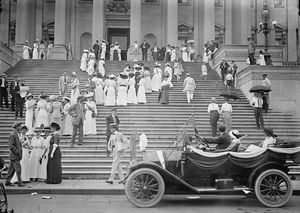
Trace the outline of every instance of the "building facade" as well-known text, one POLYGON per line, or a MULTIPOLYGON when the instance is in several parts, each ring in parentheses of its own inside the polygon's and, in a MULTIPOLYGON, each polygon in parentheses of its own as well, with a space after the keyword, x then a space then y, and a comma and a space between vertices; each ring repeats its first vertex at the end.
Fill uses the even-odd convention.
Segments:
POLYGON ((111 43, 118 41, 125 57, 127 48, 135 42, 141 43, 145 38, 151 46, 156 45, 160 47, 169 44, 179 46, 188 40, 195 40, 195 48, 201 53, 204 43, 209 40, 216 40, 220 46, 226 44, 247 45, 247 37, 251 35, 257 44, 264 45, 264 36, 259 30, 263 5, 267 3, 270 14, 270 25, 271 29, 268 39, 269 45, 284 46, 284 60, 295 61, 300 57, 298 28, 299 30, 298 0, 2 0, 1 25, 0 40, 19 52, 27 39, 31 45, 35 39, 44 40, 47 44, 50 40, 54 43, 53 58, 61 58, 65 50, 64 45, 70 42, 73 48, 73 52, 76 59, 80 58, 83 49, 90 48, 95 41, 104 39, 111 43), (271 26, 273 20, 277 21, 277 26, 271 26))

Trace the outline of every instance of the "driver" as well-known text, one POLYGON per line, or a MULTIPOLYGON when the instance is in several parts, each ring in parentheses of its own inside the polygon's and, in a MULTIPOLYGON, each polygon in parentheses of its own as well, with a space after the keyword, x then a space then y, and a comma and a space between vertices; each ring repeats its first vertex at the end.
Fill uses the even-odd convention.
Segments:
POLYGON ((232 141, 231 137, 226 133, 226 127, 224 125, 220 125, 218 129, 220 132, 220 136, 215 138, 202 138, 204 142, 209 143, 217 144, 216 148, 217 150, 222 149, 226 149, 231 145, 232 141))

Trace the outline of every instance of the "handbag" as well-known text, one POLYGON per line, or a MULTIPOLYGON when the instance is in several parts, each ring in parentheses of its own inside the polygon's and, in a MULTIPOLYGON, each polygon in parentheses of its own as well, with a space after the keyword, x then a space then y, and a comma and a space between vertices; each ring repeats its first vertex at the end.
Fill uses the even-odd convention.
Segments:
POLYGON ((92 118, 98 117, 97 116, 96 111, 95 113, 93 110, 92 114, 92 118))

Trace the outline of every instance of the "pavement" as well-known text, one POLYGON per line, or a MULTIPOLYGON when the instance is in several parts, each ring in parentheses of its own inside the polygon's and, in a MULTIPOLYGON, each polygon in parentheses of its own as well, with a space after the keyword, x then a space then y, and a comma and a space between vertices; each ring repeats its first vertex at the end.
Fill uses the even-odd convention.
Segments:
MULTIPOLYGON (((114 184, 109 184, 104 181, 106 180, 63 180, 61 184, 47 184, 43 182, 34 182, 26 184, 26 186, 22 187, 15 186, 11 187, 5 186, 7 194, 29 194, 33 193, 44 194, 70 194, 70 195, 74 194, 79 195, 79 194, 84 195, 125 195, 124 188, 124 184, 118 184, 118 181, 115 181, 114 184)), ((294 190, 292 195, 300 195, 300 180, 292 181, 294 190)), ((242 193, 237 191, 234 193, 229 194, 240 194, 242 193)))

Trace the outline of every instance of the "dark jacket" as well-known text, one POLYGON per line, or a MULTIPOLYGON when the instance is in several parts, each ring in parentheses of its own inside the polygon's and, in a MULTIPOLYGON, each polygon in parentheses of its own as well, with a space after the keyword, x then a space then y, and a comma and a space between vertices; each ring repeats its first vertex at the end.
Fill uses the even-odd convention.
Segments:
MULTIPOLYGON (((107 128, 106 129, 106 133, 110 135, 111 134, 110 129, 110 125, 114 123, 114 119, 113 119, 112 115, 110 115, 106 117, 106 124, 107 128)), ((115 115, 115 118, 117 126, 117 130, 119 130, 118 126, 119 126, 120 121, 117 115, 115 115)))
POLYGON ((221 71, 223 72, 227 72, 229 67, 229 64, 226 62, 221 62, 220 67, 221 71))
POLYGON ((10 134, 9 140, 10 156, 10 160, 15 160, 20 161, 22 158, 22 146, 21 142, 19 138, 18 132, 16 130, 10 134))
POLYGON ((210 143, 212 143, 217 144, 216 149, 225 149, 230 145, 232 141, 230 136, 225 132, 223 134, 216 138, 204 138, 205 142, 210 143))
MULTIPOLYGON (((7 93, 8 86, 8 82, 6 79, 4 83, 4 88, 7 93)), ((2 78, 0 78, 0 86, 2 90, 1 84, 2 86, 2 78)))
POLYGON ((18 102, 22 102, 24 99, 21 97, 20 92, 20 85, 18 85, 20 84, 16 85, 14 93, 15 95, 15 101, 18 102))
POLYGON ((147 52, 150 47, 150 45, 146 42, 147 43, 142 43, 140 46, 142 50, 142 52, 147 52))
POLYGON ((15 95, 15 87, 17 86, 15 82, 16 81, 12 81, 10 84, 10 93, 12 96, 15 95))

